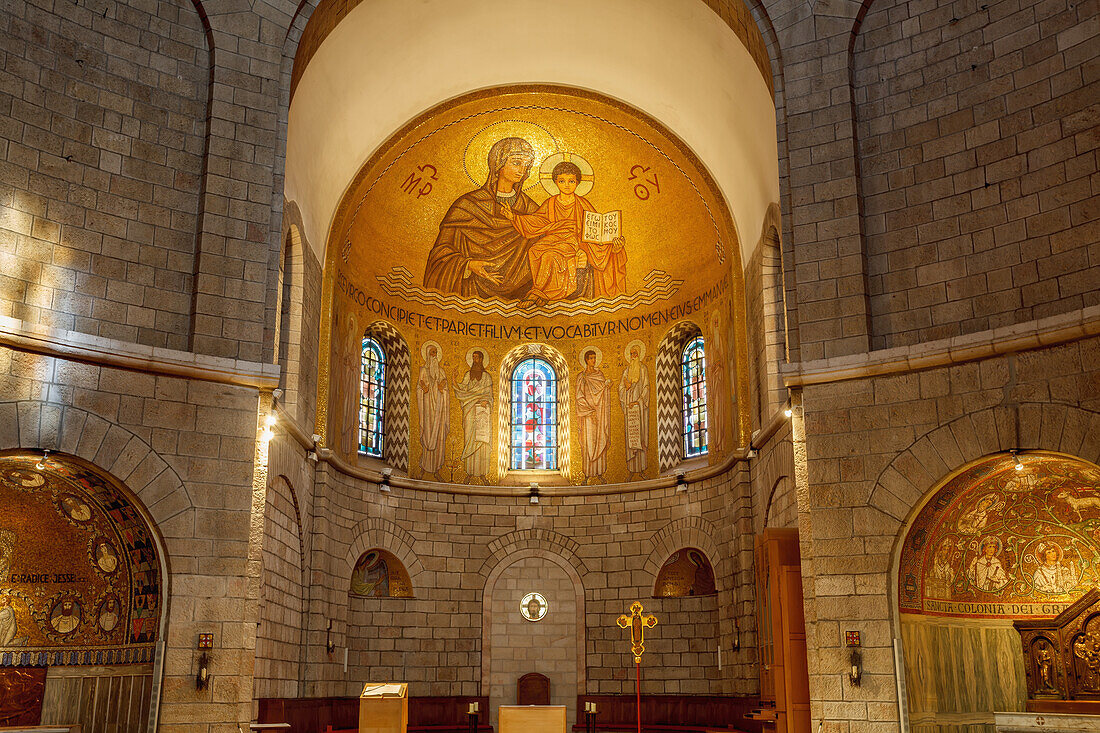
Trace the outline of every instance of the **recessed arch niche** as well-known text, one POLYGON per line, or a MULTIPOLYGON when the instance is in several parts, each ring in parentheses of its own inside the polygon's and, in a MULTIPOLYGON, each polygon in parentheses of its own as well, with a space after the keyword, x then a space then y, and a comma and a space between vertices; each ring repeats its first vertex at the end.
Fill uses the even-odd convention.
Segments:
POLYGON ((381 548, 372 548, 363 553, 358 560, 353 570, 349 588, 349 595, 353 598, 413 598, 413 589, 409 573, 400 560, 393 553, 381 548))
MULTIPOLYGON (((342 324, 378 320, 392 324, 407 341, 412 358, 409 435, 410 476, 463 481, 464 407, 451 393, 469 374, 471 350, 478 349, 490 374, 518 347, 543 342, 562 355, 575 392, 568 399, 581 400, 581 389, 606 390, 609 412, 601 429, 608 461, 588 464, 584 420, 572 419, 569 453, 558 470, 573 483, 611 483, 658 475, 657 411, 651 409, 642 440, 648 457, 643 470, 627 470, 626 442, 637 451, 638 434, 626 431, 627 411, 620 403, 619 386, 636 346, 652 383, 659 340, 671 326, 689 317, 702 323, 715 384, 708 462, 718 463, 748 438, 748 383, 741 247, 724 197, 702 163, 682 141, 649 116, 618 101, 587 91, 546 85, 502 87, 465 95, 429 110, 395 134, 358 172, 337 209, 326 250, 320 397, 326 414, 319 420, 331 444, 348 430, 340 421, 352 413, 330 385, 347 379, 338 366, 352 362, 342 324), (555 178, 560 163, 579 171, 576 198, 565 204, 555 178), (524 160, 507 196, 496 197, 506 160, 524 160)), ((473 483, 502 483, 505 477, 497 462, 473 483)))
POLYGON ((654 598, 669 597, 709 596, 717 594, 714 570, 709 559, 703 551, 693 547, 686 547, 672 553, 661 566, 655 582, 653 594, 654 598))
POLYGON ((911 519, 900 542, 897 581, 898 620, 904 653, 907 700, 913 730, 923 731, 961 720, 960 714, 973 724, 993 724, 992 711, 1024 711, 1025 683, 1020 636, 1011 626, 1015 619, 1053 618, 1100 581, 1100 467, 1074 457, 1046 452, 1029 452, 1016 455, 1002 453, 981 459, 945 477, 911 519))
POLYGON ((86 713, 95 717, 80 720, 87 725, 142 720, 148 717, 154 658, 164 619, 163 556, 160 541, 139 503, 121 483, 78 458, 59 454, 17 452, 0 455, 0 673, 48 669, 40 705, 42 723, 72 722, 71 696, 109 687, 125 693, 129 708, 86 713))

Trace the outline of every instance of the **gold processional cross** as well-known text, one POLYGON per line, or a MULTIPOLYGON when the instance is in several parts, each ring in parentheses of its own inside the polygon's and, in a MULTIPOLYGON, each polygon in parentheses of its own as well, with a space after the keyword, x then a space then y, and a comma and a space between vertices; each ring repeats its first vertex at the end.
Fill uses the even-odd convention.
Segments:
POLYGON ((657 626, 657 618, 653 615, 643 615, 643 605, 636 600, 630 607, 630 615, 622 615, 617 618, 617 625, 621 628, 630 628, 631 636, 631 650, 634 655, 635 664, 640 664, 641 656, 644 652, 644 628, 657 626))

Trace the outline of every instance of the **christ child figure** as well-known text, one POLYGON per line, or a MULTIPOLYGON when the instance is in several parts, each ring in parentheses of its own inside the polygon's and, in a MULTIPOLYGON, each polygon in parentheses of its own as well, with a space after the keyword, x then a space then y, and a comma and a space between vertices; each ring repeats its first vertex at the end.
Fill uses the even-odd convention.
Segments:
MULTIPOLYGON (((551 196, 532 214, 520 214, 506 208, 504 214, 522 236, 534 241, 528 252, 528 260, 533 282, 532 288, 523 301, 523 305, 534 306, 578 296, 585 284, 578 279, 578 274, 589 268, 591 247, 580 240, 586 212, 596 212, 595 207, 583 196, 575 192, 583 176, 579 166, 571 161, 562 161, 552 168, 551 177, 559 193, 551 196)), ((620 237, 609 246, 619 253, 625 280, 625 239, 620 237)), ((607 255, 601 252, 597 266, 609 264, 607 255)), ((595 293, 597 298, 606 293, 595 293)))

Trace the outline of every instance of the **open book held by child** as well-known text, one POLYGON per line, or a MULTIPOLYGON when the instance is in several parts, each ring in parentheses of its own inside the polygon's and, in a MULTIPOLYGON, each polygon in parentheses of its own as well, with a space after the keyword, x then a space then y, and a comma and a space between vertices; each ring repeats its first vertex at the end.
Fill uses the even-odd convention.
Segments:
POLYGON ((522 236, 535 241, 528 251, 528 259, 533 281, 532 289, 522 303, 529 305, 540 305, 585 294, 595 298, 612 297, 625 291, 625 240, 620 236, 609 242, 586 242, 581 239, 587 213, 597 211, 585 197, 574 193, 581 180, 581 170, 574 162, 562 161, 553 168, 551 176, 560 193, 548 198, 534 214, 518 214, 506 208, 504 214, 522 236), (581 294, 578 273, 587 269, 590 281, 581 294))

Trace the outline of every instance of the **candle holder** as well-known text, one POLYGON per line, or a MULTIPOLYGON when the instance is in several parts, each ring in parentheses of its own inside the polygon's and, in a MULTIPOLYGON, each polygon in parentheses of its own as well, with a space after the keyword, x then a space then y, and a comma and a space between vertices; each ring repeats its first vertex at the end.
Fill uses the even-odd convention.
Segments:
POLYGON ((595 733, 595 720, 597 712, 596 705, 594 702, 588 701, 585 704, 584 716, 585 714, 585 733, 595 733))
POLYGON ((478 727, 478 720, 480 708, 479 702, 473 702, 469 704, 467 712, 468 724, 468 733, 477 733, 478 727))

